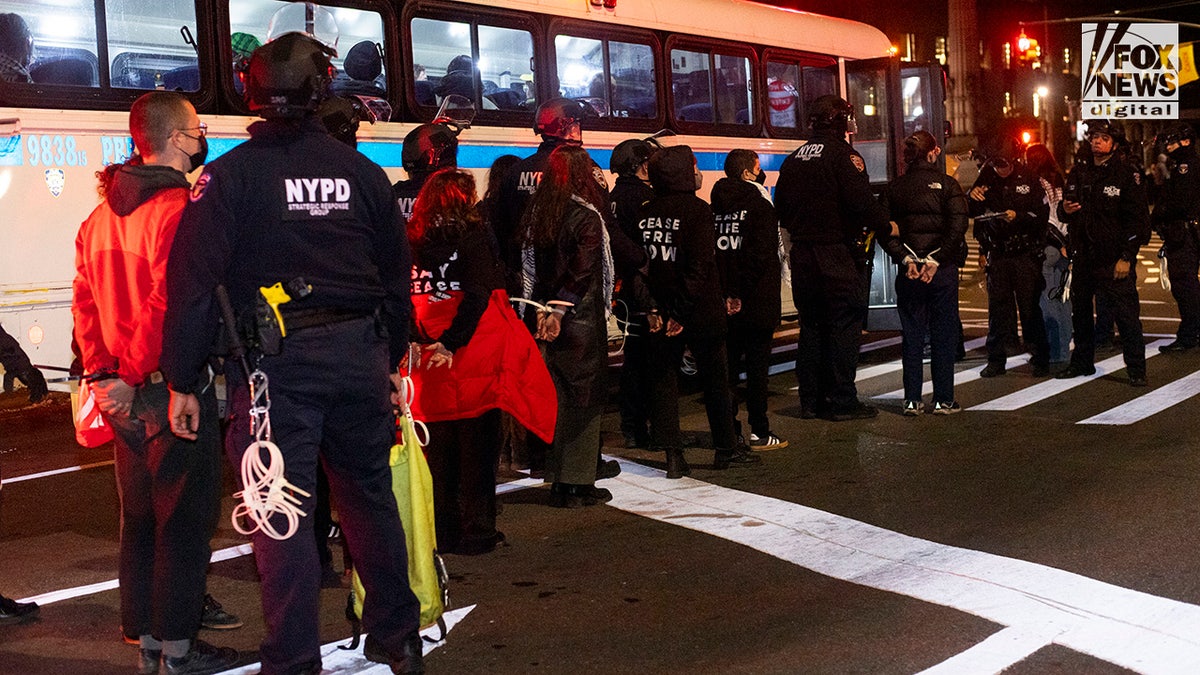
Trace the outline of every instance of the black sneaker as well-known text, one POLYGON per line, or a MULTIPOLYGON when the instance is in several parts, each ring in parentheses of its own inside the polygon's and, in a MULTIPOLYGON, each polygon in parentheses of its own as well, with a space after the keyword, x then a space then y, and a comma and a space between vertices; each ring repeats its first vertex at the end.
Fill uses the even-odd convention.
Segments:
POLYGON ((206 593, 202 616, 201 627, 212 630, 233 630, 243 626, 243 622, 237 616, 223 610, 222 605, 214 599, 211 594, 206 593))
POLYGON ((236 650, 223 647, 219 648, 200 640, 194 640, 190 650, 185 656, 177 658, 164 656, 162 672, 166 675, 211 675, 231 668, 238 662, 239 656, 236 650))
POLYGON ((38 616, 40 609, 36 603, 32 602, 21 603, 0 595, 0 625, 15 624, 33 620, 38 616))
POLYGON ((1182 352, 1196 348, 1199 344, 1195 341, 1191 341, 1176 339, 1174 342, 1160 347, 1160 352, 1182 352))
POLYGON ((1129 384, 1134 387, 1144 387, 1148 386, 1148 381, 1145 375, 1129 375, 1129 384))
POLYGON ((615 460, 607 460, 600 458, 597 463, 596 480, 609 479, 618 476, 621 472, 621 468, 619 462, 615 460))
POLYGON ((715 450, 713 468, 717 470, 723 470, 733 466, 747 466, 761 463, 763 459, 759 455, 752 453, 746 446, 742 445, 731 449, 719 449, 715 450))
POLYGON ((980 372, 980 377, 985 378, 990 378, 1000 376, 1006 374, 1006 367, 1004 364, 993 362, 989 362, 980 372))
POLYGON ((878 413, 877 409, 870 405, 860 402, 856 402, 852 405, 840 408, 834 408, 830 410, 826 418, 831 421, 847 421, 863 419, 870 419, 876 417, 878 413))
POLYGON ((559 508, 579 508, 606 503, 612 500, 612 495, 609 490, 591 485, 584 485, 560 483, 556 482, 551 485, 550 505, 559 508))
POLYGON ((771 433, 761 437, 752 433, 750 437, 749 446, 752 451, 764 451, 788 447, 788 442, 771 433))
POLYGON ((932 412, 935 415, 949 415, 961 412, 962 408, 956 401, 952 401, 948 402, 936 402, 932 412))
POLYGON ((369 661, 388 665, 394 674, 417 674, 424 673, 422 639, 418 631, 414 631, 405 637, 402 652, 398 654, 389 653, 371 634, 367 635, 364 642, 363 651, 364 657, 369 661))
POLYGON ((919 401, 913 401, 905 401, 902 415, 912 417, 920 416, 924 411, 923 403, 919 401))
POLYGON ((1094 366, 1090 367, 1085 367, 1071 364, 1064 370, 1055 375, 1055 379, 1069 379, 1082 376, 1089 376, 1094 375, 1096 371, 1094 366))

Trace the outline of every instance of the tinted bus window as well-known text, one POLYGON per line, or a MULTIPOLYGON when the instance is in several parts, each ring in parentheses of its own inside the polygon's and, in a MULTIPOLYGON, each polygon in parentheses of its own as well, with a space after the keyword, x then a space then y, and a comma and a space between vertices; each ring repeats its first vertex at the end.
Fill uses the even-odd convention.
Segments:
POLYGON ((747 57, 672 49, 671 53, 672 69, 672 86, 675 118, 680 121, 749 125, 755 122, 749 83, 750 63, 747 57))
POLYGON ((768 57, 766 61, 766 83, 768 98, 768 120, 771 127, 782 135, 792 137, 800 135, 807 130, 807 105, 820 96, 838 93, 836 62, 824 63, 818 58, 792 60, 787 57, 768 57))
POLYGON ((534 93, 532 63, 534 54, 532 36, 528 31, 482 25, 478 27, 479 41, 479 60, 478 69, 481 79, 483 99, 483 109, 516 110, 531 110, 536 107, 536 97, 534 93))
POLYGON ((188 40, 195 41, 196 20, 194 3, 185 1, 165 2, 161 0, 116 0, 106 2, 105 9, 110 81, 113 87, 141 89, 161 89, 191 92, 200 90, 199 62, 195 48, 188 40))
POLYGON ((32 50, 28 53, 0 57, 0 82, 23 84, 31 81, 38 84, 98 87, 99 83, 98 49, 94 2, 90 0, 66 0, 54 3, 33 3, 26 1, 0 0, 0 13, 17 15, 4 21, 12 28, 20 26, 29 32, 32 39, 32 50))
POLYGON ((588 97, 604 99, 609 105, 610 113, 615 118, 654 118, 657 114, 657 97, 654 79, 653 49, 648 45, 559 35, 554 38, 560 96, 571 98, 588 97))
MULTIPOLYGON (((383 46, 383 18, 376 12, 312 2, 310 22, 315 37, 336 49, 337 55, 332 61, 337 73, 330 89, 337 95, 354 95, 384 98, 387 94, 386 74, 383 46)), ((242 85, 235 74, 245 67, 252 51, 269 39, 268 31, 273 30, 275 36, 291 30, 306 31, 304 14, 294 14, 299 8, 293 3, 276 0, 230 0, 230 39, 234 58, 235 88, 240 94, 242 85)))

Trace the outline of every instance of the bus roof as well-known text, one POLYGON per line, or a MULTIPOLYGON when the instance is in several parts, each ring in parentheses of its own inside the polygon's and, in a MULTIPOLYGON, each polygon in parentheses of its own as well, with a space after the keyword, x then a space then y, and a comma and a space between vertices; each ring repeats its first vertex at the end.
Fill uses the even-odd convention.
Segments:
POLYGON ((856 59, 889 56, 892 45, 883 32, 867 24, 844 19, 741 0, 617 0, 614 10, 595 7, 587 0, 460 0, 472 4, 486 5, 566 17, 725 39, 856 59))

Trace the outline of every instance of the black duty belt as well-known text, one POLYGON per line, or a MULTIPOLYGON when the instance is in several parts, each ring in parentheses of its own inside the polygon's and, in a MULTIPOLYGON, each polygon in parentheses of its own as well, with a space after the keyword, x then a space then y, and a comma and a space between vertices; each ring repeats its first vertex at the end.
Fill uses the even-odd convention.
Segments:
POLYGON ((339 309, 333 308, 316 308, 307 310, 300 310, 283 313, 284 326, 288 333, 314 327, 323 326, 370 317, 373 313, 362 310, 339 309))

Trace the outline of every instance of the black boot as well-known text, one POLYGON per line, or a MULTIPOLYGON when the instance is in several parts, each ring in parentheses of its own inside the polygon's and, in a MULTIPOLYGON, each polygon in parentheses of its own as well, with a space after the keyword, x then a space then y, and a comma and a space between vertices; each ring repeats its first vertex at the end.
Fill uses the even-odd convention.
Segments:
POLYGON ((717 470, 723 470, 728 468, 732 465, 739 466, 747 466, 762 463, 762 457, 750 451, 745 445, 729 449, 716 449, 714 457, 713 468, 717 470))
POLYGON ((678 479, 690 474, 691 470, 684 456, 682 449, 666 449, 666 477, 669 479, 678 479))

